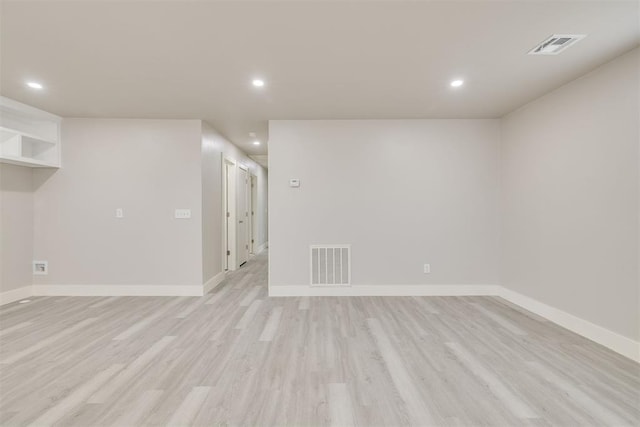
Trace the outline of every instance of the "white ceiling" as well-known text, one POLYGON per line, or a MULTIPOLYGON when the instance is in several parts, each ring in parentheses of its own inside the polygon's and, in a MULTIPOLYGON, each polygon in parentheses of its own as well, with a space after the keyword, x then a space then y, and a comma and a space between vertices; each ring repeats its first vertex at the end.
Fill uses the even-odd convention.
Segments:
POLYGON ((264 154, 254 154, 256 155, 252 155, 249 157, 265 168, 268 168, 268 155, 264 154))
POLYGON ((592 1, 445 1, 441 2, 367 1, 232 1, 162 1, 49 1, 2 1, 0 88, 1 94, 63 116, 82 117, 204 118, 249 154, 265 154, 269 119, 497 118, 638 45, 640 38, 638 1, 592 1), (558 56, 527 56, 526 52, 553 33, 589 34, 586 38, 558 56), (457 76, 467 81, 462 89, 452 90, 447 83, 457 76), (45 89, 37 92, 24 86, 28 79, 43 82, 45 89), (258 91, 250 85, 256 75, 265 79, 268 86, 258 91), (256 132, 263 145, 254 147, 248 133, 256 132))

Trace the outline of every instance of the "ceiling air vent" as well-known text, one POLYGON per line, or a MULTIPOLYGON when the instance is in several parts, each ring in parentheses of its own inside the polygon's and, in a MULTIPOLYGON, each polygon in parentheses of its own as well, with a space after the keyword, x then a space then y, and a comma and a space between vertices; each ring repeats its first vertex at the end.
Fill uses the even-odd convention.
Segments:
POLYGON ((558 34, 554 34, 527 53, 531 55, 556 55, 563 51, 585 37, 587 35, 576 35, 558 34))

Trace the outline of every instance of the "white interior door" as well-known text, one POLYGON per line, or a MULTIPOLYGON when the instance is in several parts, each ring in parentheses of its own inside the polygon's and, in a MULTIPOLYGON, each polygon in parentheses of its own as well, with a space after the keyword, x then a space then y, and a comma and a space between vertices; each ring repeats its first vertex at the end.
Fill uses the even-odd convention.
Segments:
POLYGON ((223 189, 224 193, 223 197, 224 207, 223 215, 224 227, 224 261, 225 269, 230 270, 235 270, 236 266, 236 228, 235 224, 236 212, 236 194, 235 163, 229 159, 223 159, 223 172, 224 184, 223 189))
POLYGON ((239 169, 238 179, 237 204, 237 238, 238 260, 238 265, 241 265, 248 261, 249 255, 249 225, 250 220, 249 213, 249 206, 248 197, 250 197, 249 185, 250 185, 248 170, 241 166, 239 169))

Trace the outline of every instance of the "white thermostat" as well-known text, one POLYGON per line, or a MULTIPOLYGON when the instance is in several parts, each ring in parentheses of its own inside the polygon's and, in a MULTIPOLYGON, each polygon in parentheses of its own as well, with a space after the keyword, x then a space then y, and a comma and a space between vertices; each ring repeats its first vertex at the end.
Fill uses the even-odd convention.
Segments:
POLYGON ((300 187, 300 180, 298 179, 290 179, 289 184, 289 186, 293 188, 297 188, 300 187))

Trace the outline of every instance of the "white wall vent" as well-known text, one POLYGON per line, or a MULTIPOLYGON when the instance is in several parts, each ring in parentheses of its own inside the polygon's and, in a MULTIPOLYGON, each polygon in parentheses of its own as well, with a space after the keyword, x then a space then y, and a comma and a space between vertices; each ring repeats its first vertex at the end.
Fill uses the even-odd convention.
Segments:
POLYGON ((585 35, 554 34, 527 53, 533 55, 556 55, 573 45, 580 40, 586 37, 585 35))
POLYGON ((351 281, 351 270, 350 245, 341 244, 337 245, 310 245, 311 281, 311 286, 333 285, 350 285, 351 281))

